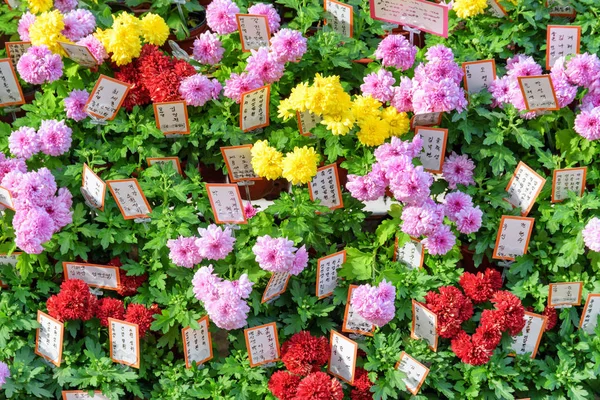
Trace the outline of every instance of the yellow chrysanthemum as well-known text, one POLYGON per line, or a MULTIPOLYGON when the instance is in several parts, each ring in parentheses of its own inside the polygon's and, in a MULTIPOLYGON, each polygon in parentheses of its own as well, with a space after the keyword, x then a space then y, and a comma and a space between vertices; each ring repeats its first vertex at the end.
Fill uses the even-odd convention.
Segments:
POLYGON ((307 110, 307 103, 308 97, 309 87, 307 83, 300 83, 294 88, 293 88, 288 100, 291 107, 293 109, 296 111, 303 112, 307 110))
POLYGON ((326 100, 327 94, 324 90, 317 88, 313 86, 308 89, 307 94, 306 105, 308 110, 314 114, 321 116, 326 110, 326 100))
POLYGON ((346 110, 337 114, 329 114, 325 116, 321 122, 321 124, 325 125, 334 135, 345 135, 351 130, 354 125, 354 118, 349 108, 346 109, 346 110))
POLYGON ((53 6, 53 0, 27 0, 29 11, 34 14, 36 14, 46 12, 50 10, 53 6))
POLYGON ((148 13, 141 19, 139 24, 142 36, 145 42, 151 44, 159 46, 163 45, 167 39, 169 35, 169 28, 163 18, 158 15, 152 13, 148 13))
POLYGON ((383 120, 388 124, 390 133, 393 136, 401 136, 408 132, 410 128, 410 120, 405 112, 399 113, 395 108, 390 106, 384 109, 381 115, 383 120))
POLYGON ((274 180, 280 178, 282 174, 282 166, 283 154, 269 145, 267 141, 257 141, 253 146, 251 152, 252 157, 251 162, 253 169, 257 175, 270 180, 274 180))
POLYGON ((317 165, 319 157, 313 148, 309 148, 305 146, 301 148, 295 147, 293 152, 287 153, 287 154, 283 161, 283 167, 282 176, 293 184, 303 184, 311 181, 317 172, 317 165))
POLYGON ((122 13, 114 20, 112 28, 103 31, 99 29, 96 36, 102 43, 106 49, 108 53, 112 53, 111 59, 119 66, 129 64, 135 58, 139 57, 142 45, 140 39, 141 31, 139 25, 139 20, 132 15, 126 13, 122 13))
POLYGON ((384 143, 384 142, 390 135, 388 124, 383 120, 381 118, 370 116, 363 121, 360 125, 360 130, 357 134, 359 141, 363 144, 367 146, 378 146, 384 143))
POLYGON ((45 45, 54 53, 66 56, 65 52, 58 43, 58 41, 73 43, 61 34, 61 32, 64 28, 64 24, 63 15, 58 10, 54 10, 51 12, 45 12, 38 16, 33 24, 29 27, 29 34, 32 45, 36 46, 45 45))
POLYGON ((352 112, 356 120, 360 123, 372 117, 379 117, 381 112, 379 108, 381 107, 382 103, 372 97, 360 95, 356 96, 352 104, 352 112))
POLYGON ((486 0, 456 0, 453 4, 452 8, 456 13, 458 17, 463 19, 471 17, 479 14, 483 14, 485 9, 489 6, 486 0))

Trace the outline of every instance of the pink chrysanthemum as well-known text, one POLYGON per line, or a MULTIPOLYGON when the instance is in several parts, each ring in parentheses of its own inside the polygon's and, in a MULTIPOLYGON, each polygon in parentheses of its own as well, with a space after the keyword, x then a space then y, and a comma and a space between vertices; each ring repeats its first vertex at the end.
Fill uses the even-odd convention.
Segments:
POLYGON ((575 55, 567 62, 566 70, 565 72, 571 83, 588 88, 595 82, 597 82, 600 78, 600 60, 595 53, 593 54, 584 53, 575 55))
POLYGON ((31 25, 35 22, 36 16, 29 12, 25 12, 21 17, 18 24, 18 31, 21 41, 30 41, 29 33, 29 29, 31 25))
POLYGON ((285 238, 272 238, 268 235, 258 237, 256 244, 253 246, 252 250, 256 257, 256 261, 262 269, 272 272, 289 272, 292 268, 296 257, 294 252, 296 251, 292 241, 285 238))
POLYGON ((596 252, 600 252, 600 219, 594 216, 587 224, 582 232, 585 245, 591 250, 596 252))
POLYGON ((258 76, 244 72, 245 73, 240 74, 232 73, 229 79, 225 81, 224 95, 232 99, 238 104, 241 100, 241 95, 246 92, 256 89, 262 86, 262 80, 258 76))
POLYGON ((272 34, 278 31, 280 27, 280 23, 281 19, 275 8, 272 4, 257 3, 252 6, 248 8, 248 14, 255 15, 262 15, 267 17, 268 21, 269 29, 272 34))
POLYGON ((207 228, 199 228, 198 231, 200 235, 200 238, 196 239, 195 244, 199 251, 200 257, 211 260, 220 260, 226 258, 227 256, 233 249, 234 244, 236 240, 232 235, 232 231, 228 226, 224 230, 220 227, 211 223, 207 228))
POLYGON ((447 112, 455 110, 460 112, 466 108, 467 103, 463 89, 450 78, 445 78, 438 81, 429 79, 422 81, 415 87, 413 87, 413 107, 415 114, 419 114, 437 112, 447 112))
POLYGON ((274 34, 271 40, 271 51, 273 52, 275 60, 282 63, 298 61, 307 51, 307 39, 298 31, 285 28, 274 34))
POLYGON ((412 112, 413 110, 412 98, 413 94, 413 83, 411 79, 407 77, 401 77, 399 86, 393 88, 393 97, 390 103, 398 112, 412 112))
POLYGON ((63 120, 59 121, 55 120, 43 120, 38 131, 41 151, 45 154, 53 156, 59 156, 69 151, 72 140, 71 138, 72 132, 71 128, 67 126, 63 120))
POLYGON ((430 173, 425 171, 421 165, 407 172, 400 173, 393 177, 390 177, 390 182, 389 186, 392 191, 395 198, 399 201, 414 205, 418 205, 425 201, 430 196, 430 187, 433 182, 433 177, 430 173))
POLYGON ((460 232, 464 234, 468 234, 477 232, 480 228, 482 223, 482 217, 483 213, 478 207, 473 208, 467 208, 459 212, 456 216, 456 222, 457 228, 460 232))
POLYGON ((92 55, 96 60, 98 65, 101 65, 104 61, 104 60, 108 58, 108 53, 103 45, 96 37, 92 35, 88 35, 81 39, 75 44, 87 47, 92 55))
POLYGON ((444 177, 449 184, 449 189, 455 189, 458 184, 469 186, 475 183, 473 179, 473 170, 475 169, 475 165, 472 160, 469 159, 467 155, 457 155, 454 151, 445 161, 442 170, 444 177))
POLYGON ((52 53, 45 45, 40 46, 32 46, 27 51, 19 60, 17 64, 17 70, 22 79, 27 82, 33 84, 40 84, 52 82, 58 79, 62 76, 63 63, 60 55, 52 53))
POLYGON ((352 306, 359 315, 372 324, 379 327, 383 326, 393 319, 395 312, 395 306, 394 302, 396 297, 395 288, 384 280, 380 282, 378 287, 374 287, 367 284, 359 286, 353 290, 351 301, 352 306))
POLYGON ((426 238, 422 241, 423 246, 427 249, 428 253, 432 255, 443 255, 450 251, 454 245, 456 241, 456 237, 448 226, 443 224, 439 226, 436 232, 426 238))
POLYGON ((257 76, 262 80, 263 84, 268 84, 276 82, 280 80, 284 73, 285 65, 275 60, 273 53, 270 53, 268 48, 262 47, 257 50, 251 50, 251 55, 247 60, 246 71, 251 75, 257 76))
POLYGON ((72 11, 71 11, 64 15, 64 28, 61 33, 67 38, 73 41, 77 41, 94 32, 96 25, 95 17, 91 12, 85 9, 77 9, 72 11))
POLYGON ((65 110, 67 118, 70 118, 76 121, 80 121, 84 119, 88 116, 84 109, 86 103, 89 98, 89 93, 85 90, 80 90, 74 89, 64 100, 65 110))
POLYGON ((377 73, 373 72, 364 77, 364 82, 360 87, 363 94, 368 95, 384 103, 391 101, 394 96, 394 90, 392 86, 395 82, 392 73, 382 68, 377 73))
POLYGON ((576 117, 574 125, 574 130, 581 136, 589 140, 596 140, 600 139, 600 107, 596 107, 589 110, 584 110, 576 117))
POLYGON ((174 264, 182 267, 191 268, 200 263, 203 259, 196 244, 196 238, 192 237, 185 237, 181 236, 177 239, 172 239, 167 242, 167 246, 170 250, 169 257, 174 264))
POLYGON ((78 0, 54 0, 54 7, 60 11, 62 13, 66 13, 77 8, 78 4, 78 0))
POLYGON ((441 44, 432 46, 428 49, 425 56, 427 60, 431 62, 437 61, 441 61, 454 62, 454 55, 451 49, 441 44))
POLYGON ((449 193, 445 196, 445 200, 444 211, 446 216, 452 221, 456 222, 456 218, 459 213, 464 210, 473 207, 472 199, 470 195, 459 191, 449 193))
POLYGON ((194 41, 193 48, 193 58, 201 64, 214 65, 220 62, 225 51, 220 40, 216 34, 211 32, 204 32, 194 41))
POLYGON ((8 140, 11 153, 18 157, 28 159, 40 151, 40 144, 37 132, 31 127, 24 126, 12 132, 8 140))
POLYGON ((186 102, 188 105, 200 107, 206 104, 210 99, 217 99, 221 90, 221 86, 216 79, 211 80, 202 74, 197 74, 186 78, 182 81, 179 88, 179 92, 181 96, 186 102))
POLYGON ((405 233, 411 236, 418 237, 425 235, 429 235, 435 232, 443 222, 444 215, 443 206, 435 204, 433 201, 427 201, 421 207, 413 206, 408 206, 403 209, 401 230, 405 233))
POLYGON ((238 6, 230 0, 214 0, 206 7, 206 16, 208 25, 212 31, 222 35, 232 33, 238 30, 237 29, 236 14, 240 13, 238 6))
POLYGON ((403 71, 411 68, 414 63, 417 50, 403 35, 389 35, 380 42, 375 53, 376 58, 382 60, 382 66, 391 66, 403 71))

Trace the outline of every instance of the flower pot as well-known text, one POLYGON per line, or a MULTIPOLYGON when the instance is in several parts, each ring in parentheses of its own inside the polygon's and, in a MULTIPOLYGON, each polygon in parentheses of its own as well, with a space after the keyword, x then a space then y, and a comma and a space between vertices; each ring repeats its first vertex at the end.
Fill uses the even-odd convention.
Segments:
POLYGON ((473 258, 475 251, 469 250, 467 245, 461 245, 460 249, 462 256, 461 264, 465 272, 476 273, 485 271, 485 269, 490 268, 494 268, 501 272, 502 272, 502 268, 496 268, 496 266, 490 263, 489 259, 484 256, 481 264, 477 267, 475 266, 473 258))
POLYGON ((227 176, 220 170, 215 169, 213 165, 207 165, 201 162, 200 162, 198 166, 198 170, 200 173, 204 182, 209 183, 226 183, 227 176))
POLYGON ((172 50, 168 43, 169 40, 173 40, 178 44, 180 48, 189 54, 192 54, 193 46, 194 42, 198 36, 208 30, 208 26, 206 20, 205 11, 190 13, 188 17, 197 19, 198 23, 194 27, 190 28, 188 37, 179 41, 174 34, 169 35, 167 42, 162 48, 172 55, 172 50))
MULTIPOLYGON (((279 198, 281 192, 287 190, 289 184, 286 179, 281 178, 276 180, 269 180, 265 179, 258 181, 254 181, 254 185, 250 185, 249 187, 250 196, 251 200, 256 200, 260 199, 273 200, 279 198)), ((240 188, 241 196, 246 200, 247 195, 245 188, 240 188)))

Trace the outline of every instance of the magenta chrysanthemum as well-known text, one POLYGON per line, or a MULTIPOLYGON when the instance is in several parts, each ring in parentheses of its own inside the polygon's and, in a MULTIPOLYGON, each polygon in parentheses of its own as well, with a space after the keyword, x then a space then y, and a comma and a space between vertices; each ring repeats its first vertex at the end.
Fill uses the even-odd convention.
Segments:
POLYGON ((483 213, 478 207, 472 208, 471 207, 463 210, 456 214, 456 224, 457 228, 460 232, 464 234, 468 234, 477 232, 480 228, 482 223, 482 217, 483 213))
POLYGON ((63 120, 59 121, 55 120, 43 120, 38 131, 41 147, 41 151, 45 154, 53 156, 59 156, 65 153, 70 149, 72 140, 71 138, 72 132, 71 128, 67 126, 63 120))
POLYGON ((76 121, 80 121, 84 119, 88 116, 84 109, 86 103, 89 98, 89 93, 85 90, 80 90, 74 89, 64 100, 65 110, 67 118, 70 118, 76 121))
POLYGON ((236 14, 240 13, 238 6, 230 0, 214 0, 206 7, 206 16, 208 25, 212 31, 222 35, 232 33, 238 30, 237 29, 236 14))
POLYGON ((429 79, 419 82, 418 86, 413 86, 413 95, 412 102, 414 113, 419 114, 437 112, 447 112, 455 110, 460 112, 466 108, 467 103, 463 89, 450 78, 445 78, 438 81, 429 79))
POLYGON ((27 51, 19 60, 17 64, 17 70, 22 79, 27 82, 33 84, 42 84, 48 82, 52 82, 58 79, 62 76, 63 63, 60 55, 52 53, 45 45, 40 46, 32 46, 27 51))
POLYGON ((272 4, 257 3, 252 6, 248 8, 248 14, 255 15, 262 15, 267 17, 268 21, 269 29, 272 34, 278 31, 280 27, 280 23, 281 19, 275 8, 272 4))
POLYGON ((262 47, 257 50, 251 50, 251 55, 247 60, 246 71, 251 75, 257 76, 262 80, 263 84, 268 84, 276 82, 283 76, 285 65, 275 60, 273 53, 269 52, 269 48, 262 47))
POLYGON ((226 80, 225 84, 224 93, 225 96, 232 99, 238 104, 241 100, 241 95, 246 92, 256 89, 262 86, 262 80, 258 76, 244 72, 245 73, 240 74, 232 73, 230 79, 226 80))
POLYGON ((454 62, 454 55, 451 49, 441 44, 432 46, 428 49, 425 56, 427 60, 431 62, 437 61, 441 61, 454 62))
POLYGON ((596 107, 588 110, 582 110, 580 114, 577 115, 574 125, 574 129, 578 134, 586 139, 591 140, 596 140, 600 139, 600 107, 596 107))
POLYGON ((8 140, 11 153, 18 157, 28 159, 40 151, 40 144, 37 132, 31 127, 24 126, 12 132, 8 140))
POLYGON ((174 264, 182 267, 191 268, 202 261, 202 257, 196 244, 196 238, 192 237, 185 237, 181 236, 176 239, 172 239, 167 242, 167 246, 170 250, 169 257, 174 264))
POLYGON ((395 292, 395 287, 384 280, 380 282, 378 287, 373 287, 367 284, 359 286, 353 290, 351 301, 352 306, 357 313, 366 320, 376 326, 380 327, 392 320, 395 314, 395 307, 394 303, 396 295, 395 292))
POLYGON ((198 231, 200 235, 200 239, 196 239, 195 244, 199 251, 200 256, 206 259, 215 260, 220 260, 226 258, 229 253, 233 250, 233 246, 236 240, 232 235, 232 231, 228 226, 224 230, 220 227, 211 223, 207 228, 199 228, 198 231))
POLYGON ((204 32, 194 41, 193 48, 193 58, 201 64, 214 65, 220 62, 225 51, 220 40, 216 34, 211 32, 204 32))
POLYGON ((600 218, 594 217, 587 223, 582 233, 584 242, 587 247, 591 250, 596 252, 600 252, 600 218))
POLYGON ((394 90, 392 86, 395 82, 392 73, 382 68, 376 73, 374 72, 369 74, 363 79, 364 83, 360 87, 363 94, 368 95, 384 103, 391 101, 394 96, 394 90))
POLYGON ((583 53, 581 54, 574 55, 567 63, 565 72, 571 83, 580 86, 588 88, 595 82, 597 82, 600 78, 600 59, 594 54, 583 53))
POLYGON ((202 74, 196 74, 186 78, 180 83, 179 92, 188 105, 200 107, 206 104, 209 100, 218 98, 221 90, 221 84, 215 79, 211 80, 202 74))
POLYGON ((271 40, 271 50, 274 54, 274 59, 281 63, 298 61, 307 51, 307 39, 298 31, 285 28, 274 34, 271 40))
POLYGON ((432 255, 443 255, 450 251, 454 245, 456 241, 456 237, 448 226, 443 224, 439 226, 436 232, 421 241, 426 250, 427 249, 428 253, 432 255))
POLYGON ((469 186, 475 183, 473 179, 473 170, 475 169, 475 165, 473 161, 469 159, 467 155, 458 155, 454 151, 445 161, 442 170, 444 179, 449 183, 449 189, 455 189, 458 184, 469 186))
POLYGON ((413 45, 402 35, 389 35, 380 42, 375 53, 376 58, 382 60, 382 66, 391 66, 403 71, 411 68, 414 63, 417 50, 417 48, 413 45))
POLYGON ((472 199, 468 194, 458 191, 454 192, 448 193, 445 197, 444 213, 450 220, 455 222, 458 213, 473 206, 472 199))

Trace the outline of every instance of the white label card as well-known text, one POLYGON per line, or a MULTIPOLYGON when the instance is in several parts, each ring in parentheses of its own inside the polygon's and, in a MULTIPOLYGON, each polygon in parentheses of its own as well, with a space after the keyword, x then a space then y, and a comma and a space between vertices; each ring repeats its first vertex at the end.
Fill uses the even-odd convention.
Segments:
POLYGON ((106 120, 113 120, 116 116, 131 86, 131 85, 101 74, 96 84, 85 107, 85 111, 89 114, 99 119, 106 120))
POLYGON ((559 110, 559 108, 552 81, 550 75, 544 75, 540 76, 524 76, 518 77, 518 79, 525 102, 527 111, 559 110))
POLYGON ((70 59, 81 65, 89 68, 97 66, 98 62, 87 47, 82 45, 71 44, 63 42, 57 42, 64 50, 67 54, 70 59))
POLYGON ((402 379, 407 388, 413 395, 417 395, 430 370, 411 356, 402 351, 397 367, 396 368, 406 374, 406 377, 402 379))
POLYGON ((242 146, 221 147, 221 151, 225 160, 231 182, 237 182, 253 180, 259 180, 261 179, 254 171, 251 163, 252 157, 251 153, 252 145, 246 145, 242 146))
POLYGON ((303 112, 296 112, 298 124, 298 128, 301 134, 305 136, 310 136, 311 132, 310 131, 315 127, 319 125, 323 118, 307 110, 303 112))
POLYGON ((548 25, 547 31, 546 69, 550 70, 558 58, 567 56, 573 54, 579 54, 580 45, 581 27, 579 26, 568 26, 548 25))
POLYGON ((200 326, 199 329, 183 328, 182 333, 186 366, 187 368, 191 368, 192 364, 196 365, 204 363, 213 357, 211 336, 209 330, 209 322, 207 316, 198 321, 200 326))
POLYGON ((533 218, 507 216, 502 217, 494 251, 493 258, 498 259, 513 260, 518 256, 526 254, 528 245, 533 227, 534 222, 533 218))
POLYGON ((330 358, 328 365, 328 372, 348 383, 352 384, 354 380, 358 346, 357 343, 332 330, 330 340, 331 349, 330 358))
POLYGON ((437 318, 436 314, 427 309, 425 306, 413 300, 412 304, 413 316, 411 334, 411 338, 416 339, 421 339, 425 340, 433 351, 437 351, 438 336, 437 331, 437 318))
POLYGON ((18 261, 18 257, 20 253, 12 253, 11 255, 1 254, 0 255, 0 265, 9 265, 13 267, 15 267, 18 261))
POLYGON ((546 3, 546 7, 550 8, 550 16, 555 17, 553 16, 558 16, 575 17, 576 13, 575 9, 571 6, 569 0, 548 0, 546 3))
POLYGON ((600 315, 600 294, 589 294, 581 317, 580 324, 580 328, 589 334, 594 334, 594 331, 597 325, 598 316, 600 315))
POLYGON ((263 86, 263 87, 242 94, 241 98, 240 115, 240 128, 245 132, 264 127, 269 125, 269 112, 270 90, 270 86, 263 86))
POLYGON ((64 278, 65 280, 72 279, 80 279, 92 287, 114 290, 118 290, 120 280, 118 267, 82 263, 68 262, 63 262, 64 278))
POLYGON ((506 200, 515 207, 521 207, 521 215, 526 216, 531 209, 544 185, 546 180, 525 164, 520 161, 513 175, 506 188, 509 196, 506 200))
POLYGON ((420 126, 429 126, 440 125, 442 117, 442 112, 433 112, 429 113, 418 114, 414 115, 411 120, 411 128, 415 129, 413 128, 420 126))
POLYGON ((581 197, 584 191, 586 181, 587 167, 581 168, 573 168, 558 170, 554 170, 553 175, 552 198, 553 203, 562 201, 568 198, 568 192, 572 191, 576 193, 581 197))
POLYGON ((425 170, 435 173, 441 173, 445 157, 446 146, 448 134, 448 130, 439 128, 427 128, 419 126, 415 128, 415 135, 420 135, 423 140, 423 149, 419 156, 421 162, 425 170))
POLYGON ((62 400, 110 400, 109 398, 103 395, 101 391, 95 391, 91 397, 87 391, 75 390, 70 391, 62 391, 62 400))
POLYGON ((412 238, 401 247, 396 246, 395 250, 396 252, 395 256, 395 260, 401 262, 406 265, 410 269, 417 269, 422 268, 424 259, 424 251, 422 243, 419 241, 412 238))
POLYGON ((6 42, 5 45, 6 51, 11 61, 12 65, 16 68, 18 62, 22 55, 24 55, 27 51, 32 45, 31 42, 6 42))
POLYGON ((123 180, 116 180, 106 181, 119 207, 124 219, 147 218, 151 211, 152 211, 136 179, 127 179, 123 180))
POLYGON ((239 189, 237 184, 206 184, 209 199, 215 218, 217 224, 229 223, 238 224, 243 224, 248 223, 244 213, 239 189))
POLYGON ((280 352, 276 324, 271 322, 270 324, 262 325, 257 327, 245 329, 244 331, 250 363, 252 367, 264 364, 278 360, 280 356, 280 352))
POLYGON ((336 32, 346 37, 353 37, 353 9, 351 5, 344 4, 335 0, 325 0, 324 7, 328 15, 325 23, 332 28, 336 32))
POLYGON ((349 289, 345 311, 345 314, 342 327, 342 331, 351 333, 360 334, 368 336, 373 336, 374 325, 369 322, 362 317, 359 313, 355 311, 351 301, 354 289, 358 287, 357 285, 350 285, 349 289))
POLYGON ((268 47, 270 43, 270 32, 267 17, 262 15, 236 14, 241 42, 243 51, 249 51, 253 49, 258 49, 262 47, 268 47))
POLYGON ((15 9, 19 7, 20 3, 20 1, 16 0, 5 0, 5 2, 8 6, 11 9, 15 9))
POLYGON ((429 33, 444 37, 448 37, 448 8, 435 3, 422 0, 370 0, 371 17, 375 19, 381 20, 401 25, 408 25, 429 33))
POLYGON ((319 168, 316 175, 309 184, 309 191, 311 200, 320 200, 322 205, 326 206, 333 210, 339 208, 343 208, 343 203, 337 169, 337 164, 332 164, 330 165, 319 168))
POLYGON ((82 185, 83 193, 88 203, 93 207, 102 211, 104 210, 104 205, 106 189, 106 183, 100 178, 85 164, 84 165, 82 175, 82 185))
POLYGON ((496 69, 494 60, 484 60, 480 61, 466 62, 462 64, 465 75, 465 88, 468 93, 477 93, 487 88, 490 83, 496 79, 496 69))
POLYGON ((35 353, 57 366, 61 365, 64 329, 64 324, 60 322, 48 315, 38 310, 37 321, 40 325, 36 333, 36 344, 35 353))
POLYGON ((287 272, 277 272, 273 273, 263 294, 261 303, 264 303, 276 297, 281 294, 286 290, 288 282, 290 278, 290 274, 287 272))
POLYGON ((519 335, 513 337, 513 341, 511 347, 515 352, 517 354, 531 353, 531 359, 535 358, 543 332, 544 332, 547 321, 547 317, 529 312, 525 312, 524 318, 526 323, 523 329, 519 335))
POLYGON ((133 324, 108 317, 109 327, 110 351, 110 356, 113 361, 122 364, 130 366, 135 368, 139 368, 140 364, 139 328, 137 324, 133 324))
POLYGON ((549 286, 549 294, 548 303, 549 307, 579 306, 581 303, 581 295, 583 287, 583 282, 563 282, 561 283, 551 283, 549 286))
POLYGON ((346 258, 346 251, 344 250, 328 256, 320 258, 317 263, 317 276, 316 293, 318 298, 323 298, 332 295, 338 284, 338 276, 337 272, 339 268, 341 268, 346 258))
POLYGON ((9 190, 5 188, 0 186, 0 205, 1 205, 12 210, 14 210, 14 202, 12 196, 12 195, 9 190))
POLYGON ((505 10, 494 0, 487 0, 488 8, 488 12, 493 16, 500 18, 507 16, 507 14, 505 10))
POLYGON ((0 59, 0 107, 15 105, 20 105, 25 103, 21 88, 18 82, 14 67, 13 66, 10 59, 0 59))
POLYGON ((187 104, 183 101, 177 101, 175 102, 155 103, 154 106, 155 116, 157 128, 162 131, 165 135, 176 134, 190 134, 190 128, 187 110, 187 104))

